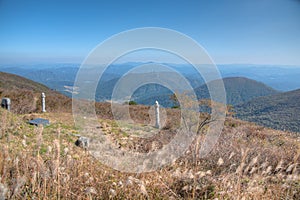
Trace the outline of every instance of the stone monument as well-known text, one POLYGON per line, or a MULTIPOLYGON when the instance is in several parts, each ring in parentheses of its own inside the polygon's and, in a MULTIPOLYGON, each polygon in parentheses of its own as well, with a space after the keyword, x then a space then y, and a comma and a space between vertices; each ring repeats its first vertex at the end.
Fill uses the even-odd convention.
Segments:
POLYGON ((43 93, 41 94, 42 100, 42 112, 46 112, 46 105, 45 98, 45 96, 46 98, 45 93, 43 93))
POLYGON ((156 120, 155 127, 159 129, 160 127, 160 117, 159 108, 159 104, 157 100, 155 103, 155 115, 156 119, 155 117, 156 120))

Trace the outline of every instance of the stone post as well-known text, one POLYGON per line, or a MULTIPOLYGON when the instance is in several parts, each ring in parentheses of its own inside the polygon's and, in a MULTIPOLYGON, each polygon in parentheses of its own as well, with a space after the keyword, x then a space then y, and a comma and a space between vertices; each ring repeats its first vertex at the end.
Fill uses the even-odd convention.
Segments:
POLYGON ((155 126, 156 128, 160 129, 160 117, 159 108, 159 104, 157 100, 155 103, 155 113, 156 121, 155 126))
POLYGON ((43 93, 41 94, 42 100, 42 112, 46 112, 46 105, 45 98, 45 96, 46 98, 45 93, 43 93))
POLYGON ((10 111, 11 105, 11 100, 8 98, 3 98, 1 102, 1 107, 9 111, 10 111))

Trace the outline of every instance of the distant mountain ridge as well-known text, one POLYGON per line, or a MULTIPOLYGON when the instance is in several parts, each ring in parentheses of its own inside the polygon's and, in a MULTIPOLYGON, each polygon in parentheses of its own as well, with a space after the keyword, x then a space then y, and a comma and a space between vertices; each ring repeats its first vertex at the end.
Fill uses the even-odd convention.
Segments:
POLYGON ((295 90, 268 96, 256 98, 249 101, 236 107, 235 108, 236 116, 243 120, 254 122, 260 125, 270 127, 275 129, 295 131, 296 132, 300 132, 300 89, 295 90))
MULTIPOLYGON (((246 78, 242 77, 230 77, 228 78, 223 78, 222 80, 224 84, 224 88, 226 93, 227 104, 235 106, 246 102, 252 99, 257 97, 266 96, 279 93, 280 92, 260 82, 246 78)), ((155 93, 155 89, 152 85, 152 89, 144 87, 145 89, 135 92, 133 96, 133 100, 141 104, 153 105, 156 99, 162 102, 162 105, 166 107, 172 107, 174 103, 170 100, 170 96, 173 94, 169 89, 168 93, 160 94, 159 92, 155 93), (152 96, 147 98, 139 93, 139 91, 144 91, 148 95, 152 94, 152 96)), ((194 89, 196 95, 198 99, 210 99, 210 94, 207 85, 215 86, 221 80, 215 80, 194 89)), ((158 88, 162 91, 164 89, 158 88)), ((167 91, 165 87, 164 91, 167 91)))
MULTIPOLYGON (((300 84, 299 80, 300 74, 300 66, 269 65, 225 64, 227 65, 217 65, 217 66, 222 78, 231 77, 244 77, 261 82, 279 91, 291 91, 300 88, 300 84)), ((16 74, 46 85, 50 88, 61 92, 71 97, 71 93, 65 92, 64 86, 73 86, 75 78, 80 66, 78 63, 59 63, 55 64, 22 65, 0 65, 0 71, 16 74)), ((105 81, 120 77, 125 73, 137 66, 146 64, 148 63, 129 62, 131 63, 124 63, 114 64, 109 67, 106 72, 107 75, 105 81)), ((194 87, 198 87, 205 82, 204 81, 200 82, 201 76, 191 65, 168 63, 161 63, 164 65, 168 65, 178 72, 191 80, 198 80, 194 87)), ((208 66, 203 66, 204 71, 208 66)))
MULTIPOLYGON (((224 84, 226 95, 227 104, 236 106, 237 105, 248 101, 251 99, 262 96, 266 96, 279 93, 279 92, 268 86, 260 82, 243 77, 227 77, 229 78, 224 78, 222 79, 224 84)), ((206 84, 195 89, 195 93, 196 93, 199 99, 209 99, 210 97, 208 89, 206 84)), ((208 83, 208 85, 216 85, 218 80, 217 81, 213 81, 208 83)))

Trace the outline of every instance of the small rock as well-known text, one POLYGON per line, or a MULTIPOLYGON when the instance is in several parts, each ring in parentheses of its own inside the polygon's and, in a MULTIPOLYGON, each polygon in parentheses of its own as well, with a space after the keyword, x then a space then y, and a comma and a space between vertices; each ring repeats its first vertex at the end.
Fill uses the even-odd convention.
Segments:
POLYGON ((86 149, 89 147, 89 141, 90 143, 89 138, 85 137, 81 137, 83 136, 79 137, 77 141, 76 140, 75 145, 80 147, 86 149))

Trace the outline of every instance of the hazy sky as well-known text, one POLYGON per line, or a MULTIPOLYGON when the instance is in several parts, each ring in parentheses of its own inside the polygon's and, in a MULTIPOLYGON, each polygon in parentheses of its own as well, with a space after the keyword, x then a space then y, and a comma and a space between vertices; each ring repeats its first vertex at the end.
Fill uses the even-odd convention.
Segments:
POLYGON ((133 1, 125 0, 121 1, 61 0, 0 0, 0 63, 13 62, 81 62, 96 45, 114 34, 130 29, 144 27, 161 27, 173 29, 183 33, 191 37, 204 47, 216 63, 281 64, 300 65, 300 1, 296 0, 197 0, 193 1, 163 0, 143 0, 133 1))

